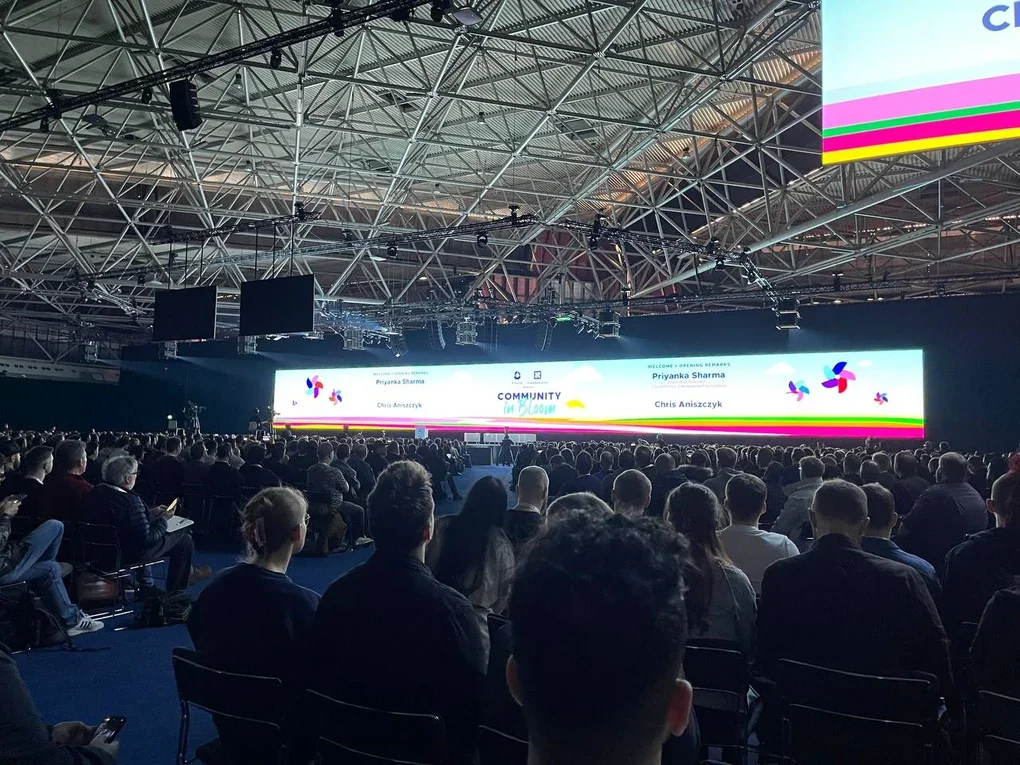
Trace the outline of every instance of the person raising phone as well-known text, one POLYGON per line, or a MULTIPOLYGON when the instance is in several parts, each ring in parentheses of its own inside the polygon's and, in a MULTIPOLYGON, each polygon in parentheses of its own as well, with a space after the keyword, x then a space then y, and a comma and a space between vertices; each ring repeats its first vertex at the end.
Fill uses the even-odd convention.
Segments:
POLYGON ((63 622, 71 637, 100 630, 104 627, 102 622, 95 621, 71 603, 63 583, 61 565, 55 561, 64 535, 64 524, 56 520, 47 520, 20 541, 11 539, 12 518, 19 512, 21 500, 18 495, 0 501, 0 586, 24 581, 39 594, 47 608, 63 622))

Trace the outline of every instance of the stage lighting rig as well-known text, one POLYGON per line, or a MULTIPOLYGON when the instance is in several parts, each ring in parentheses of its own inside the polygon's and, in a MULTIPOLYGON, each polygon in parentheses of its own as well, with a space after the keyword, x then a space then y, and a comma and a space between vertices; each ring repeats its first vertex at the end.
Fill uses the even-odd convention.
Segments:
POLYGON ((774 310, 776 322, 776 328, 780 330, 793 330, 800 329, 799 323, 801 316, 799 312, 799 301, 795 298, 787 298, 779 301, 774 310))
POLYGON ((84 357, 86 363, 98 363, 98 342, 91 340, 84 343, 84 357))
POLYGON ((402 331, 390 336, 389 342, 389 346, 395 357, 399 358, 407 355, 409 350, 406 338, 402 331))
POLYGON ((364 329, 360 327, 348 327, 343 330, 343 347, 345 351, 363 351, 365 347, 366 333, 364 329))
POLYGON ((463 346, 468 346, 477 345, 477 334, 478 336, 477 323, 473 317, 465 317, 457 323, 456 336, 456 345, 463 346))
POLYGON ((620 338, 620 314, 613 309, 609 308, 604 310, 599 313, 599 325, 597 337, 605 339, 610 338, 620 338))
POLYGON ((398 248, 396 243, 391 242, 387 244, 386 252, 389 259, 393 259, 397 257, 398 253, 398 248))
POLYGON ((176 360, 178 357, 178 343, 175 341, 168 341, 159 344, 157 355, 160 360, 176 360))
POLYGON ((452 0, 433 0, 432 6, 430 11, 430 15, 433 22, 438 23, 442 22, 446 13, 452 9, 452 0))
POLYGON ((238 346, 237 351, 239 356, 253 356, 257 354, 257 338, 254 336, 238 336, 238 346))
POLYGON ((489 238, 487 232, 482 232, 477 236, 476 243, 479 248, 487 248, 489 244, 489 238))
POLYGON ((280 68, 282 64, 282 52, 280 48, 276 48, 271 51, 269 62, 270 68, 276 70, 280 68))

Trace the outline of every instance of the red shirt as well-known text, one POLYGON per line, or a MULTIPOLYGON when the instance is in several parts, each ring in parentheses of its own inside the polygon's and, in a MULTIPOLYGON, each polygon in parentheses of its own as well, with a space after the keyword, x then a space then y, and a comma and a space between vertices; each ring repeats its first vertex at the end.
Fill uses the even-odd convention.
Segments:
POLYGON ((40 514, 42 518, 60 520, 66 522, 77 522, 80 518, 80 512, 84 498, 93 488, 92 484, 79 475, 67 473, 59 475, 52 474, 45 480, 42 496, 40 500, 40 514))

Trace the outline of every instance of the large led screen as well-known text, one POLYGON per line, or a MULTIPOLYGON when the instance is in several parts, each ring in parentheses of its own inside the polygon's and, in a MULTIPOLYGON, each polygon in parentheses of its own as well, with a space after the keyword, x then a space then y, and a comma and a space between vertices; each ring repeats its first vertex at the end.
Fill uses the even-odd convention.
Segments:
POLYGON ((827 164, 1009 139, 1020 136, 1020 3, 983 0, 826 0, 822 3, 823 163, 827 164))
POLYGON ((623 360, 292 370, 276 372, 274 405, 277 427, 315 430, 348 426, 353 430, 425 427, 436 430, 479 431, 509 428, 517 432, 668 433, 744 435, 784 437, 921 438, 924 434, 923 397, 923 359, 921 350, 898 350, 623 360))

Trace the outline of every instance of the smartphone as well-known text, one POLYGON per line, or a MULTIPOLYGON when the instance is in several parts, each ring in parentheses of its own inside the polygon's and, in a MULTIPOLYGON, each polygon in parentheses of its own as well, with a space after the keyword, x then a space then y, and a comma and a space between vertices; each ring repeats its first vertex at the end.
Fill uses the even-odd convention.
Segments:
POLYGON ((11 497, 10 498, 15 500, 19 502, 23 502, 27 497, 29 495, 25 494, 14 494, 16 495, 11 495, 11 497))
POLYGON ((122 716, 107 716, 96 729, 93 741, 100 741, 104 743, 111 743, 115 740, 126 723, 126 717, 122 716))
POLYGON ((165 514, 169 515, 175 512, 177 506, 180 498, 175 498, 167 507, 165 514))

